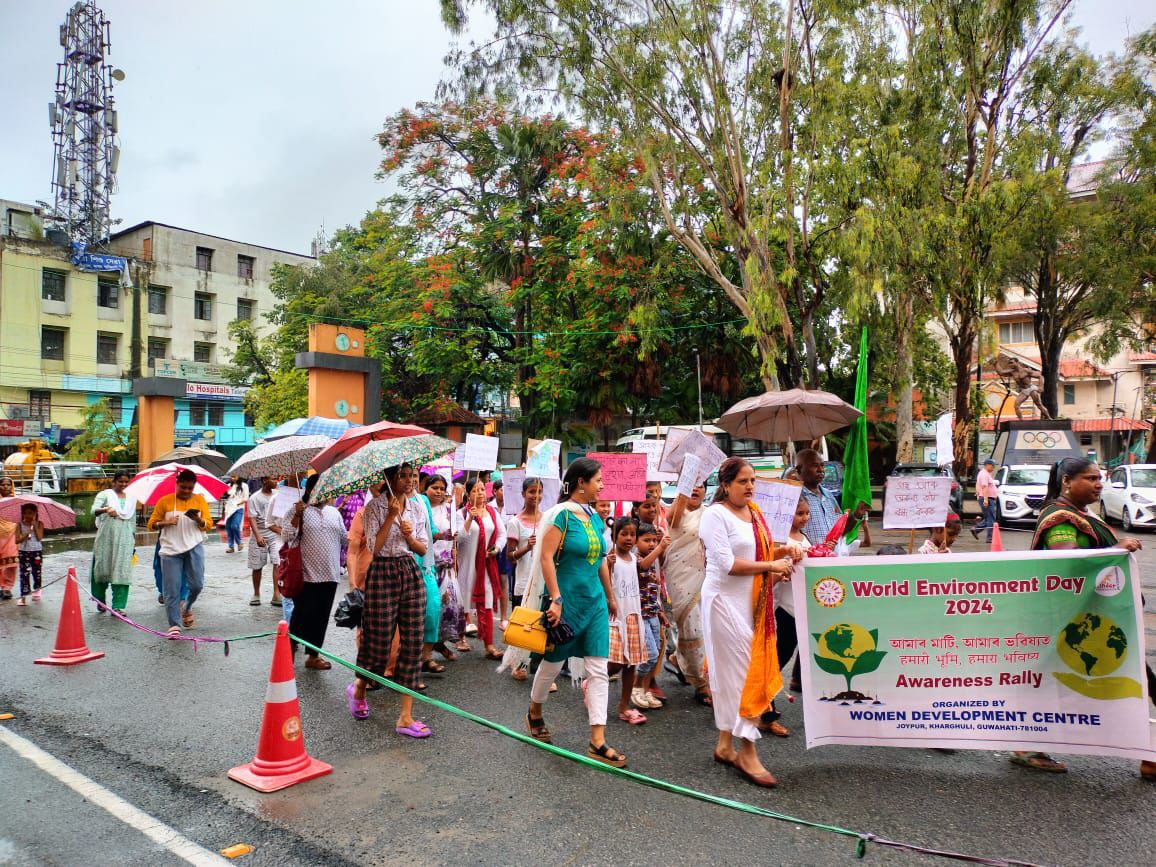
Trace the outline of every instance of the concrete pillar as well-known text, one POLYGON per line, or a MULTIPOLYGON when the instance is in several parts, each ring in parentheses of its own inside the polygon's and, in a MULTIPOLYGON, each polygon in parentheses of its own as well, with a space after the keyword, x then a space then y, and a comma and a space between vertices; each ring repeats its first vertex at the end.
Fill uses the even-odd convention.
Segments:
POLYGON ((309 326, 308 351, 296 355, 296 367, 308 370, 309 396, 308 415, 347 419, 356 424, 369 424, 380 420, 380 367, 376 360, 365 357, 365 331, 359 328, 315 323, 309 326))
POLYGON ((138 406, 137 417, 139 426, 138 449, 139 467, 143 469, 159 456, 174 448, 174 399, 186 397, 186 380, 164 377, 146 377, 133 380, 133 393, 136 397, 138 406))

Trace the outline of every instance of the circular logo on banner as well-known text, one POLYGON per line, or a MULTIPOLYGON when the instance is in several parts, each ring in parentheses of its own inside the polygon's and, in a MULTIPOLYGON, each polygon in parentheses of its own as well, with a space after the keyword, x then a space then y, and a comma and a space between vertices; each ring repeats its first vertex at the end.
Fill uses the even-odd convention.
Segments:
POLYGON ((339 332, 335 339, 335 344, 338 351, 344 352, 349 350, 351 344, 348 335, 339 332))
POLYGON ((299 716, 292 716, 283 723, 282 730, 283 738, 288 741, 295 741, 301 737, 301 724, 299 716))
POLYGON ((825 577, 816 583, 813 589, 813 595, 817 602, 828 609, 841 605, 845 598, 845 584, 833 577, 825 577))
POLYGON ((1125 576, 1123 570, 1115 566, 1103 569, 1096 577, 1095 592, 1099 595, 1107 597, 1115 596, 1122 591, 1125 585, 1125 576))
POLYGON ((335 412, 339 418, 344 418, 348 415, 349 409, 349 404, 343 398, 335 403, 335 412))

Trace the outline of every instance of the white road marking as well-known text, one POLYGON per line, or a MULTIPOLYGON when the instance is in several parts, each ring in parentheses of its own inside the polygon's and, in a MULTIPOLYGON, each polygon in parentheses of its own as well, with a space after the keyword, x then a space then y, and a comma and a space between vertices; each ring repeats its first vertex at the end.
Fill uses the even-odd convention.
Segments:
POLYGON ((147 814, 19 735, 0 724, 0 741, 8 746, 16 753, 122 822, 136 829, 169 852, 198 867, 217 867, 231 863, 219 855, 198 845, 175 830, 147 814))

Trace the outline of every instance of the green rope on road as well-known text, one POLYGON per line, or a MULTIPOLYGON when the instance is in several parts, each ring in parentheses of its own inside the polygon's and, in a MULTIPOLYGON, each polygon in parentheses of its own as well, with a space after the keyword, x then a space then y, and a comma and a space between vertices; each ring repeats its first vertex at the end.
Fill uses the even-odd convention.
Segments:
POLYGON ((292 640, 332 662, 342 665, 362 677, 451 714, 475 723, 521 742, 601 772, 607 773, 653 788, 746 813, 765 817, 857 839, 856 857, 864 858, 867 842, 984 864, 1034 866, 1023 862, 964 855, 883 839, 869 833, 863 833, 840 827, 806 820, 744 802, 710 794, 631 771, 613 767, 557 746, 549 744, 468 711, 410 689, 364 669, 341 657, 317 647, 297 636, 290 634, 292 640))

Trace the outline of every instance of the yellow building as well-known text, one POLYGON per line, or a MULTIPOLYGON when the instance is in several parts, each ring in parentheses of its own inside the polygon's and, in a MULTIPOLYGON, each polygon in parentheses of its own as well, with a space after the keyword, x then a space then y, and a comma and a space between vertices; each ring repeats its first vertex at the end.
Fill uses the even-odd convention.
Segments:
POLYGON ((133 351, 140 357, 141 327, 133 328, 134 292, 121 286, 119 274, 83 272, 71 265, 67 248, 35 238, 0 234, 0 445, 10 446, 27 437, 43 434, 51 443, 67 442, 81 426, 83 409, 96 398, 107 397, 125 425, 131 422, 131 408, 121 398, 129 393, 133 351))

